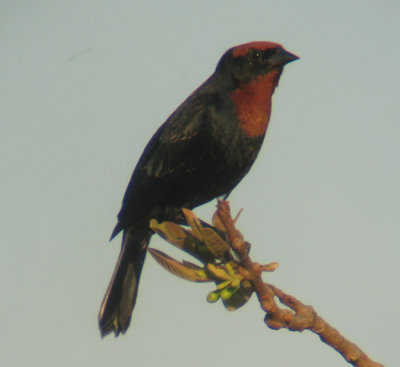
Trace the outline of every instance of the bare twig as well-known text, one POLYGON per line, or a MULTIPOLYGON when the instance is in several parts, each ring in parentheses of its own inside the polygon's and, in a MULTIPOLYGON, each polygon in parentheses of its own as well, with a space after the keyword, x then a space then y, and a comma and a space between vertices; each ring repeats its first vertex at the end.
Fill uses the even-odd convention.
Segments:
POLYGON ((266 312, 265 321, 266 325, 272 329, 278 330, 284 328, 294 331, 302 331, 307 329, 319 335, 321 340, 339 352, 348 362, 357 367, 383 367, 383 365, 373 361, 355 344, 343 337, 340 333, 317 314, 313 307, 304 304, 294 297, 287 294, 273 285, 266 283, 262 280, 262 273, 269 266, 264 266, 256 263, 251 260, 248 254, 248 248, 241 233, 235 227, 235 222, 231 215, 230 210, 229 203, 226 201, 219 200, 217 213, 226 230, 233 249, 238 255, 240 260, 240 264, 243 269, 243 275, 252 283, 260 303, 262 309, 266 312), (280 308, 274 298, 277 297, 282 304, 286 305, 289 309, 280 308))

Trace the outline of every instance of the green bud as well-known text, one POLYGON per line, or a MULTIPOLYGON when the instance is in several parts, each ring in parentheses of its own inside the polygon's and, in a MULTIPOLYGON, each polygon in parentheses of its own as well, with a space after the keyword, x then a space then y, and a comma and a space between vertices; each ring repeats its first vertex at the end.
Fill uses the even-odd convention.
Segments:
POLYGON ((235 278, 232 282, 232 287, 237 288, 241 287, 240 286, 240 280, 239 278, 235 278))
POLYGON ((236 287, 228 286, 230 287, 225 288, 222 290, 220 295, 222 300, 226 300, 225 301, 231 298, 234 293, 239 289, 236 287))
POLYGON ((216 291, 211 291, 213 292, 208 293, 207 297, 207 301, 210 303, 214 303, 218 301, 220 297, 220 292, 216 291))
POLYGON ((231 262, 230 264, 229 262, 225 264, 225 268, 227 271, 229 275, 234 276, 235 274, 235 272, 231 264, 231 262))
POLYGON ((218 284, 217 288, 218 290, 222 290, 224 288, 228 287, 231 283, 232 282, 228 280, 223 282, 222 282, 218 284))
POLYGON ((204 271, 206 270, 200 269, 202 270, 198 270, 197 273, 198 276, 203 279, 208 279, 208 276, 206 272, 204 271))

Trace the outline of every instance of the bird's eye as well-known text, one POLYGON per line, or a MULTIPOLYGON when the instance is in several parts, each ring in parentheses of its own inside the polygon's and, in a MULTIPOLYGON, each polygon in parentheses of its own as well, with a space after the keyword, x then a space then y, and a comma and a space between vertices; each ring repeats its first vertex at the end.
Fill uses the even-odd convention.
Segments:
POLYGON ((254 61, 255 60, 259 60, 261 57, 261 52, 259 50, 255 50, 253 54, 254 61))
POLYGON ((255 64, 259 65, 263 64, 264 60, 264 56, 262 51, 258 50, 253 50, 253 51, 251 54, 250 62, 251 64, 255 64))

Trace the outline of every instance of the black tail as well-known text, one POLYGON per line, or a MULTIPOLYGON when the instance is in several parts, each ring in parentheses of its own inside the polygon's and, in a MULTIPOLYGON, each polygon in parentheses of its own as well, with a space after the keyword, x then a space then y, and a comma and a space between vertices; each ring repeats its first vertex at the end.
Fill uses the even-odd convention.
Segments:
POLYGON ((99 314, 99 325, 102 337, 113 332, 118 336, 120 332, 125 333, 129 325, 132 313, 136 300, 139 281, 151 233, 141 231, 137 232, 130 228, 124 231, 123 235, 121 251, 112 277, 101 306, 99 314))

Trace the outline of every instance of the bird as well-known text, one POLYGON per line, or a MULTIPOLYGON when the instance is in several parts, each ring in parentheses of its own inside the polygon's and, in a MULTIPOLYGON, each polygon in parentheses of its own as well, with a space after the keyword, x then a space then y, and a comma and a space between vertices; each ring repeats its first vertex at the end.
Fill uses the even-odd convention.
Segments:
POLYGON ((153 233, 149 227, 150 220, 184 222, 183 208, 192 209, 219 197, 226 198, 251 168, 261 148, 270 118, 273 94, 285 65, 300 58, 286 49, 279 43, 263 41, 255 41, 232 47, 225 52, 217 64, 215 72, 178 107, 157 130, 148 143, 140 157, 128 184, 110 241, 122 231, 122 243, 118 260, 99 312, 99 326, 102 338, 113 331, 115 336, 126 333, 136 301, 140 277, 150 239, 153 233))

